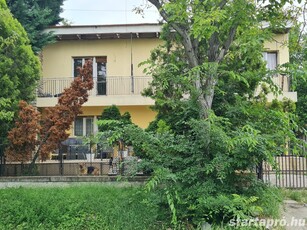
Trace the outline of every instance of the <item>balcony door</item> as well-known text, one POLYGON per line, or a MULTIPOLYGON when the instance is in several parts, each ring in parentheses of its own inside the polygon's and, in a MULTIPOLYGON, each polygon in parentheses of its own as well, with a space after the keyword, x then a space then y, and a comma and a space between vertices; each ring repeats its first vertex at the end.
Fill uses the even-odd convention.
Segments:
POLYGON ((95 64, 96 70, 95 70, 97 78, 97 95, 105 95, 107 94, 106 89, 106 83, 107 85, 106 78, 106 57, 97 57, 96 60, 95 64))
POLYGON ((107 57, 103 56, 101 57, 77 57, 73 58, 73 76, 75 77, 79 76, 79 67, 83 66, 87 60, 92 59, 93 61, 93 76, 95 84, 95 90, 98 96, 99 95, 106 95, 107 93, 107 88, 106 83, 107 85, 106 73, 106 69, 107 57))

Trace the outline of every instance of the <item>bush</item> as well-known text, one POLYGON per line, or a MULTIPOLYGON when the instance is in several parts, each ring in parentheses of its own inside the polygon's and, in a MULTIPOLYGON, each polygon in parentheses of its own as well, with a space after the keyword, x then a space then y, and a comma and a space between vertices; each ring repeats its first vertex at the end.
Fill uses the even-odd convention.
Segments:
POLYGON ((149 208, 141 201, 146 195, 139 193, 139 188, 125 187, 117 187, 97 185, 84 185, 62 188, 13 188, 0 190, 1 202, 0 217, 1 215, 0 225, 0 229, 115 229, 141 229, 161 229, 161 223, 159 226, 156 221, 157 213, 157 209, 149 208))

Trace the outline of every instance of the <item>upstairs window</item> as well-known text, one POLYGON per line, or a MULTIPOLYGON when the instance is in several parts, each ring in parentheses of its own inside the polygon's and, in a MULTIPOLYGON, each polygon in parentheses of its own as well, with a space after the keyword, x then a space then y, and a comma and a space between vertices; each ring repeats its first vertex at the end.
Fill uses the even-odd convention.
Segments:
POLYGON ((76 77, 80 75, 79 70, 79 68, 83 66, 87 60, 91 59, 92 61, 93 59, 93 71, 92 75, 95 80, 96 84, 95 83, 95 88, 97 95, 106 95, 106 90, 107 90, 106 86, 106 82, 107 66, 106 67, 107 61, 107 57, 103 56, 99 56, 101 57, 77 57, 73 58, 73 76, 76 77))
POLYGON ((267 64, 266 65, 268 70, 275 70, 277 67, 277 52, 264 52, 263 55, 263 57, 267 64))
POLYGON ((73 60, 73 76, 75 77, 79 76, 79 68, 83 66, 87 60, 93 59, 93 77, 95 78, 104 76, 105 78, 106 74, 106 69, 107 57, 103 56, 99 57, 74 57, 73 60))

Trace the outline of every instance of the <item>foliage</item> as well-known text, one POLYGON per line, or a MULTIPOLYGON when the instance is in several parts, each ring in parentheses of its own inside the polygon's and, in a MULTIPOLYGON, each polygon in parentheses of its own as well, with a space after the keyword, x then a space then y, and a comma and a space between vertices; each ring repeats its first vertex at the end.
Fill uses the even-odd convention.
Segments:
POLYGON ((0 229, 115 229, 129 229, 133 230, 138 229, 163 229, 163 225, 156 222, 157 209, 148 208, 146 204, 139 201, 147 196, 139 192, 140 188, 136 187, 121 186, 89 185, 78 186, 43 188, 13 188, 1 189, 0 192, 2 199, 0 214, 2 218, 0 222, 0 229))
POLYGON ((40 66, 39 61, 32 51, 29 40, 25 31, 19 22, 13 18, 6 5, 5 1, 1 0, 0 3, 0 86, 1 90, 0 95, 0 140, 1 142, 6 140, 7 132, 12 128, 14 116, 18 109, 18 103, 21 99, 30 103, 35 97, 35 90, 37 81, 40 76, 40 66))
POLYGON ((184 124, 184 132, 178 133, 168 128, 164 122, 160 122, 157 132, 145 131, 133 125, 129 125, 120 130, 120 138, 134 147, 135 154, 143 159, 139 166, 146 172, 152 170, 152 176, 146 187, 147 191, 155 192, 156 197, 148 202, 152 202, 162 209, 160 218, 168 218, 176 227, 187 222, 195 226, 205 221, 218 224, 225 223, 238 215, 251 217, 251 212, 260 216, 261 212, 255 197, 264 196, 263 190, 250 192, 254 183, 263 186, 255 181, 254 167, 264 160, 270 162, 274 165, 273 156, 286 151, 285 137, 295 140, 295 134, 289 127, 291 120, 289 114, 283 112, 283 108, 278 106, 276 101, 272 105, 245 101, 245 105, 241 105, 238 110, 229 111, 229 118, 217 117, 212 113, 207 120, 189 119, 184 124), (245 122, 238 122, 241 117, 245 122), (234 198, 233 194, 238 194, 234 198))
POLYGON ((289 74, 297 92, 298 98, 297 104, 297 108, 296 112, 300 120, 298 120, 300 129, 298 133, 302 138, 306 129, 307 119, 307 106, 306 101, 307 103, 307 97, 306 93, 307 89, 307 34, 299 30, 299 27, 295 27, 290 34, 290 63, 286 66, 289 74))
POLYGON ((113 105, 104 109, 100 118, 100 119, 105 120, 119 120, 121 119, 121 115, 119 110, 117 106, 113 105))
POLYGON ((6 155, 13 160, 19 160, 18 156, 22 155, 25 150, 28 157, 27 159, 23 158, 23 160, 30 160, 31 155, 29 155, 30 151, 35 152, 32 161, 32 166, 39 156, 43 161, 47 158, 50 152, 58 148, 59 143, 67 139, 69 135, 67 131, 70 127, 76 116, 81 113, 81 107, 88 99, 88 90, 93 89, 92 70, 91 61, 87 61, 80 72, 80 76, 75 78, 70 87, 65 89, 61 96, 59 97, 58 102, 55 107, 46 108, 43 117, 32 120, 33 119, 32 115, 38 116, 33 106, 23 103, 22 104, 20 114, 21 116, 17 122, 15 127, 9 133, 10 146, 7 148, 6 155), (33 128, 29 129, 28 128, 26 133, 23 128, 33 125, 33 128), (38 137, 38 141, 34 141, 34 137, 38 137), (30 139, 33 142, 29 142, 30 139))
MULTIPOLYGON (((149 0, 159 11, 165 22, 161 36, 163 44, 153 51, 149 60, 144 62, 146 73, 153 76, 153 81, 143 94, 155 100, 154 108, 159 114, 146 131, 127 125, 121 132, 121 138, 133 146, 136 155, 141 157, 143 166, 152 170, 152 176, 147 187, 156 195, 152 202, 161 208, 161 218, 168 218, 175 228, 181 226, 199 226, 204 222, 222 224, 237 216, 249 218, 253 215, 261 215, 258 200, 265 190, 253 190, 255 182, 255 169, 263 160, 275 165, 273 156, 288 152, 288 140, 292 143, 293 152, 296 153, 300 144, 295 135, 297 128, 294 103, 287 100, 268 102, 266 96, 270 91, 277 95, 281 91, 274 85, 270 76, 279 73, 283 68, 272 71, 267 71, 262 55, 264 42, 272 40, 274 32, 285 33, 285 23, 293 12, 283 8, 288 1, 227 1, 187 1, 179 0, 171 1, 149 0), (263 20, 270 26, 264 26, 263 20)), ((272 199, 276 205, 278 196, 272 199)))
POLYGON ((35 145, 38 144, 37 135, 41 131, 41 127, 40 123, 41 117, 40 113, 33 107, 28 105, 25 101, 20 101, 19 106, 19 112, 18 119, 16 122, 16 128, 11 130, 8 137, 11 143, 7 149, 7 161, 14 161, 27 162, 32 156, 33 150, 33 146, 37 146, 35 145))
POLYGON ((283 197, 286 199, 291 199, 296 201, 300 203, 307 203, 307 190, 295 190, 283 189, 282 192, 283 197))
POLYGON ((100 132, 114 130, 117 126, 122 127, 127 124, 132 124, 130 112, 125 112, 122 116, 117 106, 115 105, 113 105, 104 109, 101 116, 98 121, 98 127, 100 132))
POLYGON ((255 80, 266 79, 265 75, 255 75, 260 72, 255 68, 261 58, 261 52, 260 43, 264 41, 263 37, 272 38, 272 31, 283 31, 285 21, 289 18, 287 12, 282 10, 287 1, 271 1, 267 4, 261 1, 253 1, 237 0, 230 3, 226 1, 184 1, 180 0, 172 1, 150 0, 148 1, 158 9, 165 23, 162 39, 166 41, 163 49, 159 48, 153 53, 148 72, 154 76, 152 92, 156 89, 160 92, 155 94, 156 98, 168 96, 172 99, 183 97, 186 92, 197 99, 200 117, 207 117, 212 106, 212 102, 216 89, 217 84, 225 77, 235 78, 241 87, 247 87, 249 82, 255 88, 255 80), (231 72, 229 60, 235 65, 236 60, 243 64, 236 66, 237 71, 231 72), (263 20, 270 24, 269 28, 262 28, 263 20), (254 66, 254 72, 248 71, 250 66, 254 66), (174 91, 166 89, 173 87, 174 91), (189 83, 185 87, 183 82, 189 83), (252 55, 248 56, 247 52, 252 55))
POLYGON ((121 138, 122 132, 125 126, 133 124, 131 120, 131 116, 129 112, 125 112, 122 116, 121 114, 118 107, 116 105, 112 105, 112 106, 105 108, 101 116, 98 120, 97 125, 98 123, 98 127, 99 133, 96 134, 96 138, 98 138, 100 144, 101 144, 106 147, 111 146, 118 145, 119 149, 119 150, 123 150, 124 146, 126 145, 121 138))
POLYGON ((59 16, 62 11, 63 0, 55 0, 51 1, 39 0, 7 0, 7 4, 15 18, 21 23, 27 32, 32 46, 33 51, 37 53, 46 45, 54 41, 53 33, 45 33, 44 31, 48 26, 52 26, 57 24, 63 20, 59 16))

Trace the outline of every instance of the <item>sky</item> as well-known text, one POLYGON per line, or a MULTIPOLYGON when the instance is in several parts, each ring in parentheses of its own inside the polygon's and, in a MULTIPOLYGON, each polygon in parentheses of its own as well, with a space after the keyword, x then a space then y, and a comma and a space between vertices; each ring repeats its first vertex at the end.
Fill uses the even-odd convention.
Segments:
POLYGON ((145 23, 158 23, 159 15, 157 11, 154 7, 150 7, 149 9, 145 9, 145 13, 143 16, 132 11, 134 7, 139 6, 146 4, 146 0, 65 0, 63 7, 64 12, 60 16, 66 19, 73 25, 89 25, 112 24, 122 24, 145 23))

